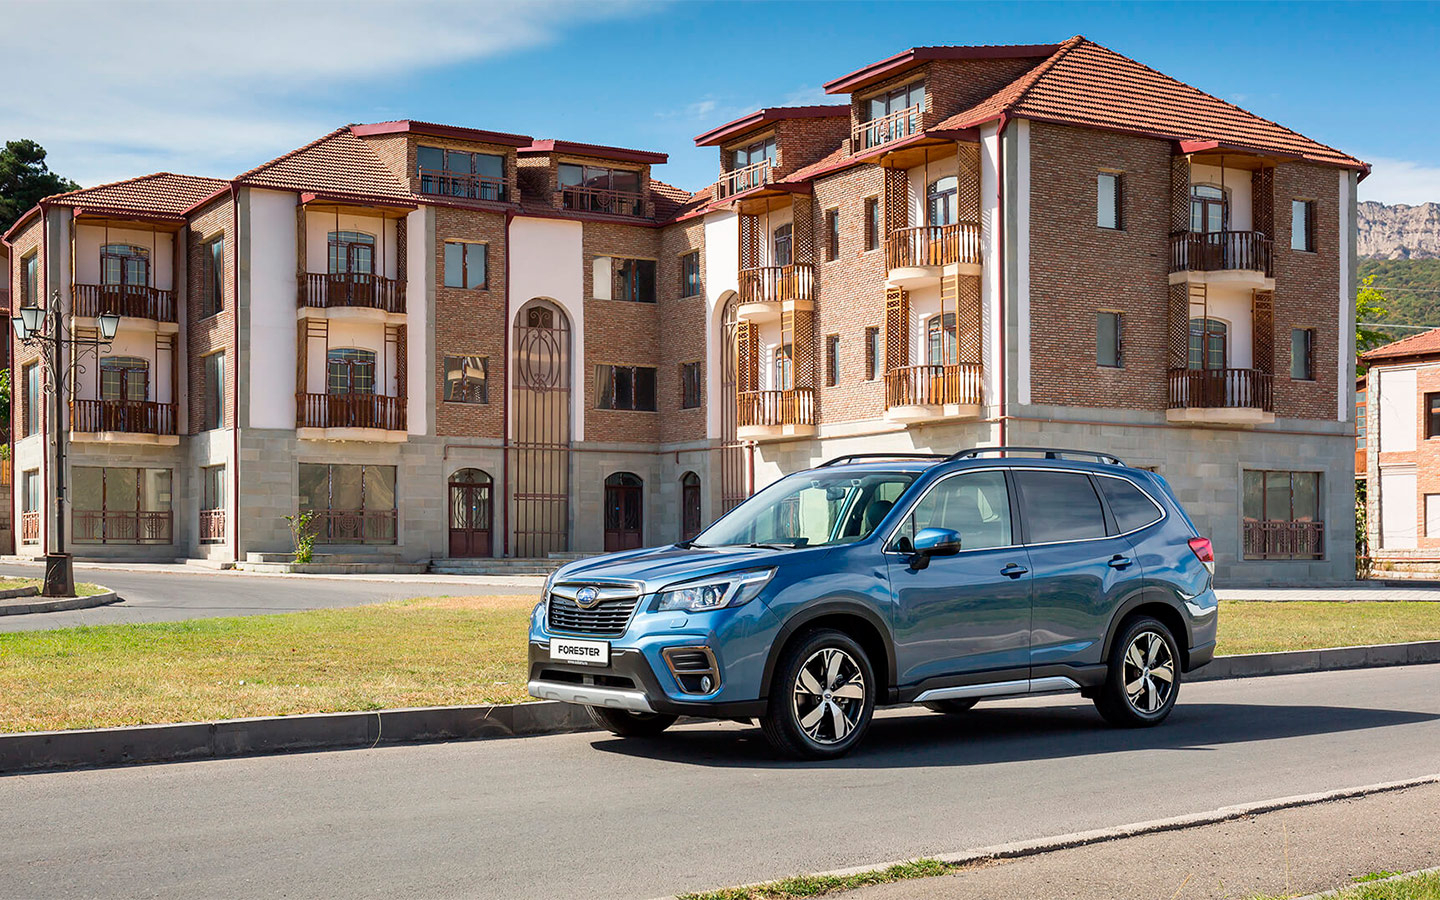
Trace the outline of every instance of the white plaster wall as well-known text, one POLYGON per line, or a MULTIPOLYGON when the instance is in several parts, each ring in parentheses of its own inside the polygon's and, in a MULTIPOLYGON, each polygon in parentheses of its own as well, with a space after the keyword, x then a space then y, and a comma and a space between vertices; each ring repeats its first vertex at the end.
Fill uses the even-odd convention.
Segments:
POLYGON ((909 323, 910 347, 909 358, 912 364, 937 364, 939 360, 929 360, 926 356, 927 343, 926 336, 926 321, 940 311, 940 288, 938 284, 919 288, 909 293, 910 319, 909 323))
POLYGON ((341 215, 337 217, 334 213, 306 212, 306 272, 319 274, 328 272, 328 244, 330 231, 350 231, 366 233, 375 236, 375 257, 378 269, 383 250, 383 271, 376 272, 384 277, 395 278, 397 273, 396 220, 370 216, 341 215))
MULTIPOLYGON (((173 350, 157 351, 156 332, 139 329, 128 329, 122 324, 113 345, 101 352, 102 357, 136 357, 147 360, 149 364, 149 381, 146 399, 154 402, 169 403, 175 400, 173 380, 173 350)), ((82 363, 87 371, 77 374, 76 395, 77 399, 98 399, 99 368, 93 355, 86 353, 82 363)))
POLYGON ((249 204, 250 226, 249 258, 238 262, 250 270, 249 323, 249 369, 250 425, 257 428, 293 429, 295 425, 295 370, 297 330, 296 319, 296 194, 250 189, 249 204))
POLYGON ((1249 230, 1253 227, 1252 206, 1251 174, 1248 170, 1227 168, 1222 171, 1220 166, 1195 164, 1191 168, 1191 183, 1223 186, 1228 192, 1230 199, 1230 230, 1239 231, 1249 230))
POLYGON ((376 354, 376 392, 388 396, 398 396, 396 345, 385 343, 385 324, 380 322, 333 319, 328 323, 328 342, 316 339, 307 342, 306 369, 306 393, 324 393, 328 390, 327 371, 327 350, 346 348, 369 350, 376 354))
POLYGON ((433 369, 430 354, 434 351, 431 322, 435 259, 432 249, 435 245, 434 207, 421 207, 407 216, 407 370, 409 381, 407 388, 407 433, 421 435, 429 433, 428 411, 430 399, 433 395, 430 379, 433 369))
POLYGON ((175 236, 164 231, 152 232, 148 230, 111 228, 107 230, 101 226, 77 224, 75 228, 75 265, 73 282, 81 284, 99 284, 101 276, 100 257, 102 246, 106 244, 127 244, 150 250, 151 286, 164 290, 173 290, 174 254, 175 236))
POLYGON ((1031 377, 1030 356, 1031 352, 1030 259, 1031 176, 1030 169, 1030 148, 1031 122, 1022 118, 1017 123, 1016 209, 1016 244, 1014 251, 1016 262, 1016 279, 1015 290, 1017 311, 1016 374, 1018 404, 1031 403, 1031 377))
MULTIPOLYGON (((572 368, 572 434, 575 441, 584 440, 584 416, 575 414, 576 404, 582 402, 585 368, 584 348, 583 257, 582 223, 573 221, 518 217, 511 221, 509 233, 510 259, 510 303, 509 318, 512 325, 521 308, 533 298, 548 298, 562 308, 570 320, 572 368)), ((507 374, 514 367, 506 366, 507 374)))
POLYGON ((952 145, 951 149, 935 153, 928 166, 923 165, 906 170, 909 182, 908 191, 909 222, 913 225, 926 224, 928 184, 944 176, 957 174, 958 164, 952 145))
MULTIPOLYGON (((793 209, 790 204, 777 201, 774 209, 760 214, 760 223, 761 231, 765 238, 762 242, 760 265, 765 266, 777 265, 774 243, 775 230, 786 224, 793 224, 793 209)), ((737 227, 736 240, 737 270, 738 276, 738 223, 737 227)), ((792 262, 794 255, 793 230, 792 230, 792 262)))
POLYGON ((985 400, 989 406, 998 403, 1001 396, 1000 373, 1000 313, 1001 304, 999 268, 1004 263, 1000 253, 999 214, 998 197, 999 149, 998 128, 992 124, 981 127, 980 148, 981 182, 981 239, 983 264, 981 278, 982 316, 982 348, 985 400))
POLYGON ((1416 450, 1418 425, 1417 374, 1415 369, 1384 369, 1378 372, 1378 396, 1369 398, 1368 408, 1378 413, 1378 428, 1372 428, 1372 434, 1379 439, 1374 452, 1406 452, 1416 450))
POLYGON ((1417 538, 1418 524, 1417 469, 1413 467, 1382 469, 1380 475, 1381 548, 1386 549, 1415 549, 1418 543, 1417 538))
MULTIPOLYGON (((1210 318, 1225 321, 1228 325, 1227 357, 1226 366, 1230 368, 1250 368, 1253 364, 1253 324, 1252 299, 1248 289, 1210 286, 1208 309, 1210 318)), ((1192 315, 1197 315, 1192 308, 1192 315)))
MULTIPOLYGON (((1356 212, 1356 198, 1357 174, 1343 169, 1339 174, 1339 236, 1338 243, 1339 265, 1339 286, 1338 323, 1339 347, 1351 347, 1354 343, 1355 311, 1355 289, 1353 284, 1352 257, 1355 251, 1355 236, 1353 225, 1356 212)), ((1342 422, 1349 421, 1354 407, 1352 357, 1347 353, 1338 353, 1337 358, 1337 384, 1342 387, 1337 393, 1337 419, 1342 422)))
POLYGON ((739 247, 738 216, 729 210, 707 214, 704 219, 704 251, 702 255, 703 277, 706 294, 707 320, 710 324, 706 334, 707 397, 707 438, 720 438, 723 396, 721 396, 722 364, 721 330, 724 304, 738 289, 739 247))

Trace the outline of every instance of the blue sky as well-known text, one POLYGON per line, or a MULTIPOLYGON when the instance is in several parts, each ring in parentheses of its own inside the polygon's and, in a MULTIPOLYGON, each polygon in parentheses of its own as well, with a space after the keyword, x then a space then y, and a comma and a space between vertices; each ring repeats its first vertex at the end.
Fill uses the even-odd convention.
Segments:
POLYGON ((727 2, 563 0, 525 2, 238 0, 227 2, 0 0, 0 58, 6 58, 10 84, 0 103, 0 138, 31 137, 48 146, 53 168, 87 184, 165 169, 227 178, 345 123, 409 118, 663 151, 672 159, 656 176, 694 190, 715 178, 718 151, 693 147, 693 135, 761 106, 828 102, 822 82, 914 45, 1057 42, 1077 32, 1199 87, 1374 163, 1376 172, 1361 186, 1361 198, 1398 202, 1440 201, 1440 4, 727 2))

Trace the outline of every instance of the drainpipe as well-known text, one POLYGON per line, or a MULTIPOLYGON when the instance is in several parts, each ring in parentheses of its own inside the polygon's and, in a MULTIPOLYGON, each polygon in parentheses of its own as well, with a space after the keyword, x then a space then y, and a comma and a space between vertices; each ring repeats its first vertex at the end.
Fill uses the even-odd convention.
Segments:
POLYGON ((232 259, 232 325, 233 365, 232 390, 234 398, 232 429, 232 456, 233 514, 230 524, 233 546, 233 562, 240 562, 240 538, 239 534, 240 512, 240 409, 239 386, 240 357, 239 332, 240 300, 238 288, 238 272, 241 258, 238 225, 238 187, 233 180, 229 185, 232 210, 230 240, 232 259))
POLYGON ((502 444, 502 557, 509 557, 509 516, 511 489, 509 474, 509 387, 512 377, 512 361, 509 354, 511 291, 510 285, 512 280, 510 247, 511 237, 511 225, 515 211, 507 208, 505 215, 504 275, 505 279, 502 322, 502 354, 505 377, 502 387, 502 444))
POLYGON ((998 434, 1000 446, 1006 446, 1006 291, 1006 282, 1004 182, 1005 163, 1003 151, 1004 143, 1003 135, 1008 121, 1008 115, 1002 111, 998 119, 997 140, 997 218, 996 237, 998 258, 996 272, 999 301, 998 308, 999 340, 997 349, 999 394, 998 415, 998 434))
MULTIPOLYGON (((43 299, 47 307, 51 301, 49 295, 50 286, 49 269, 51 262, 48 235, 48 218, 49 208, 42 199, 39 203, 42 234, 40 274, 41 278, 41 288, 36 302, 43 299)), ((42 490, 48 494, 51 463, 49 449, 50 424, 48 418, 52 404, 41 402, 39 424, 42 437, 41 480, 42 490)), ((40 517, 42 529, 40 539, 41 557, 47 556, 50 551, 50 521, 53 514, 47 507, 47 514, 40 517)), ((58 497, 47 497, 49 503, 59 503, 58 497)), ((44 375, 44 366, 40 364, 40 374, 44 375)), ((51 391, 56 390, 56 385, 50 384, 51 391)), ((58 371, 53 377, 59 378, 58 371)))
MULTIPOLYGON (((15 352, 14 329, 9 328, 6 335, 7 362, 11 372, 11 406, 10 427, 6 436, 11 472, 11 496, 10 501, 11 527, 11 538, 4 550, 10 554, 18 554, 19 536, 15 533, 23 527, 23 515, 17 518, 13 515, 20 486, 18 481, 15 463, 14 416, 15 405, 14 401, 17 384, 15 368, 15 352)), ((15 261, 13 257, 13 245, 0 237, 0 245, 6 250, 7 267, 5 278, 10 306, 9 315, 17 314, 18 306, 14 289, 13 269, 15 261)))

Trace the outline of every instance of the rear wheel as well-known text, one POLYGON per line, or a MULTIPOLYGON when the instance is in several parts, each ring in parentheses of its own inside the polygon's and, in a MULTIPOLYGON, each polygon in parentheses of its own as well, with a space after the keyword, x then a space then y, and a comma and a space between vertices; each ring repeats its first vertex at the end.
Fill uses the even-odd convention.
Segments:
POLYGON ((822 629, 806 634, 787 647, 780 658, 774 674, 767 715, 761 720, 763 734, 780 754, 796 758, 827 759, 842 756, 859 742, 868 728, 873 712, 877 687, 871 663, 859 644, 841 631, 822 629))
POLYGON ((1180 685, 1179 651, 1174 638, 1167 626, 1155 618, 1141 617, 1127 623, 1112 647, 1106 682, 1093 699, 1097 709, 1110 724, 1123 727, 1149 727, 1163 722, 1174 708, 1180 685))
POLYGON ((678 716, 653 713, 632 712, 625 710, 587 706, 587 711, 591 719, 599 728, 623 737, 648 737, 660 734, 677 721, 678 716))
POLYGON ((977 703, 978 699, 950 699, 930 701, 921 704, 926 708, 938 713, 949 714, 960 714, 970 711, 977 703))

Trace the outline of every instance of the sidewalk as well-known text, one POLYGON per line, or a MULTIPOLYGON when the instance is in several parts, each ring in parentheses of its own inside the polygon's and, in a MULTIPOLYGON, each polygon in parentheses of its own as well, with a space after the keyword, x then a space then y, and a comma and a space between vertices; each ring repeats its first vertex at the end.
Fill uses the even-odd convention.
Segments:
POLYGON ((1440 804, 1440 784, 1424 786, 1273 812, 1208 826, 1129 838, 1030 857, 995 862, 956 874, 862 889, 843 895, 848 900, 1061 900, 1106 900, 1147 897, 1177 900, 1242 900, 1258 895, 1295 896, 1351 885, 1355 877, 1379 871, 1411 871, 1440 865, 1440 845, 1434 829, 1440 804))
MULTIPOLYGON (((149 574, 199 575, 243 579, 248 578, 390 583, 399 584, 438 584, 527 588, 537 588, 543 586, 545 575, 449 575, 425 573, 417 574, 352 574, 348 575, 285 573, 265 573, 233 569, 222 569, 185 563, 109 562, 77 561, 72 564, 76 572, 123 572, 149 574)), ((0 568, 25 569, 24 575, 43 575, 43 563, 15 557, 0 557, 0 568)))

